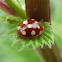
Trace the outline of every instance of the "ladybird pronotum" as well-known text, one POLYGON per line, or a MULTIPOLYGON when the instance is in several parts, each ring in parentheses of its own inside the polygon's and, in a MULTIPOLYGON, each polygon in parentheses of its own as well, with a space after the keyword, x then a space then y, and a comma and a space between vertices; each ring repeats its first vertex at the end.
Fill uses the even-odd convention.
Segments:
POLYGON ((34 19, 28 19, 24 21, 19 24, 17 29, 17 33, 18 37, 27 38, 31 38, 41 35, 44 31, 44 26, 38 21, 34 19))

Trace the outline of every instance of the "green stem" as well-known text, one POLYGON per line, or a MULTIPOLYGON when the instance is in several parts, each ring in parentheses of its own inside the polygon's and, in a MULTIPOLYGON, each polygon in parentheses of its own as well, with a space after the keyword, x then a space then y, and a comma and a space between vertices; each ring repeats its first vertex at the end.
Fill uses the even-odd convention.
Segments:
POLYGON ((25 12, 26 11, 22 9, 21 5, 18 4, 20 3, 16 0, 5 0, 6 3, 15 11, 18 16, 19 16, 23 19, 27 19, 27 17, 25 12))

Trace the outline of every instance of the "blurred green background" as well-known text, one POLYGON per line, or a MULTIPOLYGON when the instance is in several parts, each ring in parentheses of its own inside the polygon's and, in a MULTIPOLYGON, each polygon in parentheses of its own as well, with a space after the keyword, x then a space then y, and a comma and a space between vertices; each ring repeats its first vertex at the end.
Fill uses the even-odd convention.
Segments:
MULTIPOLYGON (((5 23, 0 22, 0 62, 41 62, 38 56, 34 50, 30 47, 31 48, 25 48, 23 51, 19 52, 18 53, 18 49, 19 49, 17 45, 16 45, 13 47, 11 47, 11 42, 8 37, 4 37, 4 36, 7 31, 7 26, 6 28, 7 24, 5 23), (2 36, 3 36, 3 37, 2 38, 2 36)), ((62 57, 62 0, 50 0, 51 12, 51 19, 54 32, 56 42, 60 52, 60 53, 62 57)), ((0 16, 2 16, 6 15, 1 9, 0 12, 0 16)), ((21 0, 22 7, 24 8, 25 7, 24 0, 21 0)), ((0 19, 1 21, 1 17, 0 19)))

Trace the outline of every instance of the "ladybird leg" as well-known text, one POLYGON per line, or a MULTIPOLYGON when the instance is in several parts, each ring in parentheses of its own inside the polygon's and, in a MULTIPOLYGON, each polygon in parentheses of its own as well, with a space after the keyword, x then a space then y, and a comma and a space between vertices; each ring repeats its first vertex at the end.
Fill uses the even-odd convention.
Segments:
POLYGON ((17 41, 13 41, 12 45, 10 46, 13 47, 17 41))
POLYGON ((21 45, 23 46, 17 51, 21 52, 25 47, 24 48, 25 44, 21 45))
POLYGON ((14 41, 11 46, 12 48, 14 46, 16 42, 14 41))
POLYGON ((21 42, 20 38, 17 43, 19 44, 21 42))

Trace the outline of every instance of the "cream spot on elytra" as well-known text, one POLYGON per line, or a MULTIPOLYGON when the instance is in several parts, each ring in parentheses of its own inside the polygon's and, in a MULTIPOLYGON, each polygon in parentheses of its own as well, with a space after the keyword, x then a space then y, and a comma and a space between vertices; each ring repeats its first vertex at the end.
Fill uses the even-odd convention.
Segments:
POLYGON ((22 31, 22 35, 26 35, 26 31, 22 31))
POLYGON ((30 28, 31 28, 31 24, 28 24, 27 27, 30 28))
POLYGON ((18 26, 17 30, 20 30, 21 28, 22 27, 18 26))
POLYGON ((41 26, 37 25, 37 28, 40 29, 40 27, 41 26))
POLYGON ((23 22, 23 24, 27 24, 29 22, 27 20, 23 22))
POLYGON ((38 23, 36 20, 35 23, 38 23))
POLYGON ((31 34, 33 37, 36 33, 34 30, 32 30, 31 34))

